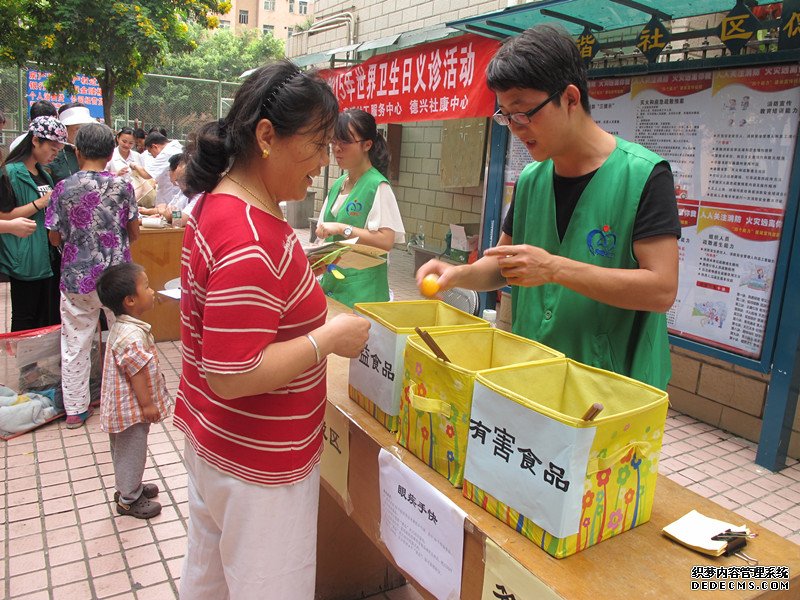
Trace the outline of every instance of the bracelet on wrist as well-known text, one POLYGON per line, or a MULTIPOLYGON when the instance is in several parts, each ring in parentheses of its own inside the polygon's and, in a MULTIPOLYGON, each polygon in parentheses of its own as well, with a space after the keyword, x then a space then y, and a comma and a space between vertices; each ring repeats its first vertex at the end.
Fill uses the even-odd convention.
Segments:
POLYGON ((32 203, 34 207, 36 212, 39 212, 41 210, 36 203, 35 199, 32 203))
POLYGON ((306 336, 311 343, 314 349, 316 358, 316 364, 320 363, 322 359, 320 351, 318 344, 315 339, 311 334, 306 334, 306 336))

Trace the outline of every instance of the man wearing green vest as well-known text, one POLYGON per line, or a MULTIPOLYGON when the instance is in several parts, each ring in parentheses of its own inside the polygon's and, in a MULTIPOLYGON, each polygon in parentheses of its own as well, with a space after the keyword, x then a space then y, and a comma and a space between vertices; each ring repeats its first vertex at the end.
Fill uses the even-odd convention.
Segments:
POLYGON ((417 273, 418 282, 431 273, 438 275, 440 288, 463 287, 485 291, 512 286, 512 331, 552 347, 581 362, 623 374, 665 390, 671 371, 665 312, 671 307, 677 292, 679 223, 672 175, 667 162, 649 150, 616 137, 601 129, 590 116, 586 70, 574 41, 564 32, 551 26, 537 26, 506 42, 487 67, 487 84, 496 93, 499 107, 494 120, 508 127, 525 144, 534 161, 523 170, 497 246, 487 250, 477 263, 455 267, 436 260, 425 264, 417 273))

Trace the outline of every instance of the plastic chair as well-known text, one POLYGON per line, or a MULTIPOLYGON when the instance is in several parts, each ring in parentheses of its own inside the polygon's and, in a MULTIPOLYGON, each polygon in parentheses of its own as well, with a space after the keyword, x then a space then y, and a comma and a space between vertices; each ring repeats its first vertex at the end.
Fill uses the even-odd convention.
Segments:
POLYGON ((441 299, 446 303, 458 309, 473 315, 477 316, 480 308, 479 296, 476 291, 463 288, 452 288, 441 293, 441 299))

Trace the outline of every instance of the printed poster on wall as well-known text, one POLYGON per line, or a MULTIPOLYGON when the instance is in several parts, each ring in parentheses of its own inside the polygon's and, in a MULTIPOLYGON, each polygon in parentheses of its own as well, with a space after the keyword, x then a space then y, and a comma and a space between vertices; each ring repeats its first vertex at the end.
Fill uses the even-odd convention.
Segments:
POLYGON ((748 68, 663 74, 625 79, 595 80, 590 83, 592 116, 606 129, 654 150, 671 163, 682 231, 679 247, 680 272, 678 296, 667 317, 670 333, 751 358, 761 357, 797 134, 800 99, 800 68, 797 64, 748 68))
POLYGON ((45 88, 45 83, 51 74, 47 71, 35 70, 27 70, 27 88, 26 95, 29 108, 35 102, 42 100, 47 100, 53 103, 57 108, 66 103, 79 102, 88 108, 92 117, 101 119, 104 117, 101 88, 95 77, 91 78, 84 75, 77 75, 72 81, 75 93, 50 93, 45 88))
POLYGON ((340 110, 359 108, 372 114, 378 123, 394 123, 479 117, 488 117, 494 112, 495 96, 486 85, 485 74, 486 67, 500 45, 499 41, 471 34, 467 34, 446 40, 373 57, 356 67, 324 70, 320 74, 331 86, 340 104, 340 110))

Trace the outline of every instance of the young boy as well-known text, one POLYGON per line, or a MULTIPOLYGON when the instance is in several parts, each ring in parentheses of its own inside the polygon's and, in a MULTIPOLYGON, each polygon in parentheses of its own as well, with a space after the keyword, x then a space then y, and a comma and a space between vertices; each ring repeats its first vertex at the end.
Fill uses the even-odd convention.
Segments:
MULTIPOLYGON (((90 414, 89 379, 91 365, 90 352, 101 308, 95 289, 97 277, 109 266, 130 261, 130 244, 137 238, 139 229, 137 206, 133 190, 128 182, 107 172, 105 167, 114 150, 114 134, 106 125, 94 123, 82 127, 76 136, 76 150, 81 170, 56 185, 47 209, 45 221, 51 244, 61 249, 60 290, 62 375, 63 400, 67 416, 66 427, 72 429, 81 427, 90 414)), ((112 315, 106 310, 110 325, 113 321, 112 315)))
POLYGON ((109 434, 116 487, 115 499, 118 513, 148 520, 161 512, 161 504, 150 499, 159 494, 156 484, 142 484, 147 452, 147 439, 151 423, 157 423, 169 415, 173 404, 160 369, 155 343, 148 324, 139 318, 154 306, 155 292, 151 289, 144 268, 135 263, 124 263, 107 268, 97 281, 97 293, 103 305, 112 310, 116 319, 110 331, 106 348, 101 393, 101 428, 109 434))

